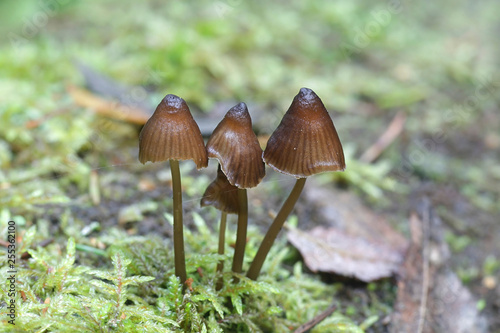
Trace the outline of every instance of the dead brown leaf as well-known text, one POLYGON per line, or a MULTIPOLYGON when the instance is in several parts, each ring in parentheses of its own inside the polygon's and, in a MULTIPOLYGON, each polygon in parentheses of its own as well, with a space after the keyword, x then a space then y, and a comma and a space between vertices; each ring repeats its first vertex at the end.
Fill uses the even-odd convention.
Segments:
POLYGON ((395 248, 387 244, 382 241, 378 242, 344 232, 332 227, 329 228, 318 226, 307 232, 301 231, 297 229, 290 229, 288 233, 288 239, 301 253, 308 268, 314 272, 318 271, 337 274, 349 277, 353 277, 362 281, 368 282, 382 278, 389 277, 396 273, 403 258, 403 253, 395 248))
POLYGON ((394 230, 383 215, 374 213, 372 209, 363 204, 355 195, 345 191, 339 191, 329 187, 316 185, 315 179, 311 179, 304 189, 304 196, 310 206, 314 207, 315 218, 303 227, 315 227, 307 233, 296 229, 288 231, 288 239, 301 253, 308 268, 315 272, 319 271, 351 277, 367 282, 391 276, 397 272, 407 248, 408 242, 400 233, 394 230), (316 221, 321 221, 321 226, 312 224, 316 221))
MULTIPOLYGON (((354 194, 348 191, 340 191, 328 186, 319 186, 313 176, 309 178, 304 190, 304 198, 309 206, 313 207, 314 211, 317 216, 315 220, 320 221, 322 225, 327 225, 333 227, 357 238, 362 238, 374 243, 383 243, 400 252, 406 251, 408 244, 408 240, 391 226, 384 215, 375 213, 371 208, 367 206, 354 194)), ((304 228, 310 229, 313 225, 314 221, 310 220, 309 224, 305 224, 304 228)))

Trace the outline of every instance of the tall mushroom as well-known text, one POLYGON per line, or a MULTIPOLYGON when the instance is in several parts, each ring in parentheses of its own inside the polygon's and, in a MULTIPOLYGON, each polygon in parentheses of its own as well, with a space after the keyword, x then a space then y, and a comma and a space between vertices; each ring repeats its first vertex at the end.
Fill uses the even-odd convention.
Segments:
POLYGON ((144 126, 139 137, 139 161, 144 164, 148 161, 156 162, 169 160, 172 177, 174 217, 173 235, 175 264, 175 273, 182 283, 186 282, 187 277, 185 263, 183 227, 182 196, 179 160, 193 160, 198 169, 208 166, 208 156, 200 130, 193 118, 185 101, 176 95, 168 94, 158 105, 154 113, 144 126))
POLYGON ((280 172, 297 178, 295 185, 270 227, 247 273, 248 278, 256 280, 268 253, 286 219, 292 210, 304 186, 307 177, 319 173, 329 171, 341 171, 345 169, 345 164, 342 146, 331 118, 321 100, 311 89, 301 88, 279 125, 269 139, 263 154, 264 161, 273 169, 280 172))
MULTIPOLYGON (((220 164, 218 167, 216 179, 208 186, 201 200, 201 206, 212 206, 221 211, 221 218, 219 228, 219 235, 218 254, 223 255, 225 251, 225 237, 227 214, 237 214, 239 209, 239 204, 237 194, 238 188, 230 184, 227 178, 221 169, 220 164)), ((223 273, 224 261, 220 260, 217 266, 216 273, 223 273)), ((222 288, 223 281, 222 277, 217 281, 216 289, 219 290, 222 288)))
POLYGON ((247 194, 246 189, 257 186, 265 175, 265 168, 262 158, 262 151, 257 138, 252 129, 252 122, 245 103, 239 103, 233 107, 228 111, 223 119, 217 126, 207 143, 207 151, 209 157, 218 159, 222 170, 226 176, 231 185, 238 187, 238 195, 239 205, 237 235, 234 255, 233 260, 232 271, 241 274, 242 270, 246 241, 247 223, 248 217, 247 194))

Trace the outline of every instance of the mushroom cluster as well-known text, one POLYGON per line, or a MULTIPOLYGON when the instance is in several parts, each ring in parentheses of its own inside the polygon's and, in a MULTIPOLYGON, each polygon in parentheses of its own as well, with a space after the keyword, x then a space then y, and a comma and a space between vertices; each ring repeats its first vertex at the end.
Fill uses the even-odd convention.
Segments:
MULTIPOLYGON (((269 228, 247 273, 247 277, 254 280, 258 278, 263 264, 278 234, 297 201, 304 186, 307 177, 321 172, 345 170, 345 164, 342 146, 331 118, 321 100, 311 89, 302 88, 295 97, 279 125, 268 140, 266 148, 263 152, 252 128, 252 122, 246 104, 240 103, 231 108, 217 126, 205 145, 200 131, 183 99, 174 95, 167 95, 158 106, 155 112, 142 129, 139 139, 139 159, 141 163, 165 161, 169 160, 172 177, 174 220, 174 240, 175 274, 183 284, 187 279, 185 261, 182 214, 182 197, 179 166, 178 160, 193 160, 198 169, 208 166, 208 157, 217 159, 219 164, 216 178, 207 188, 201 201, 201 206, 212 206, 221 211, 218 254, 224 254, 226 224, 227 214, 238 214, 238 220, 235 249, 233 258, 232 271, 238 274, 243 272, 248 216, 247 189, 257 186, 265 176, 265 164, 277 171, 296 178, 296 184, 269 228)), ((216 266, 218 275, 223 272, 223 261, 216 266)), ((217 289, 221 288, 222 279, 218 279, 217 289)))

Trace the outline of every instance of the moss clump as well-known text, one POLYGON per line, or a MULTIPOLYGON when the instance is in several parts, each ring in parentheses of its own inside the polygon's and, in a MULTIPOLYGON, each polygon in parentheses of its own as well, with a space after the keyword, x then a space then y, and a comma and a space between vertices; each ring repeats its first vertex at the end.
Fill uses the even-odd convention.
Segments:
MULTIPOLYGON (((41 237, 34 226, 24 232, 22 240, 18 245, 20 249, 27 249, 31 258, 17 261, 16 286, 16 327, 3 320, 0 327, 2 331, 35 332, 109 332, 288 332, 315 316, 332 302, 338 290, 338 286, 324 284, 315 278, 303 274, 300 263, 296 264, 292 270, 285 268, 284 261, 290 258, 291 253, 282 240, 271 252, 270 260, 264 267, 265 273, 259 283, 240 276, 237 284, 232 283, 233 274, 225 272, 222 276, 226 282, 221 290, 216 291, 215 284, 220 276, 214 273, 218 260, 227 260, 228 266, 231 255, 216 255, 217 233, 210 230, 201 217, 196 216, 198 232, 187 234, 187 266, 190 284, 185 293, 174 274, 171 245, 157 237, 126 236, 119 230, 110 230, 97 238, 97 243, 106 244, 106 251, 90 251, 88 243, 83 237, 80 241, 87 244, 77 244, 74 238, 69 238, 65 244, 57 243, 35 249, 30 249, 41 237)), ((313 332, 361 332, 360 328, 340 313, 336 313, 316 328, 313 332)), ((0 292, 0 302, 4 305, 10 301, 7 289, 2 285, 0 292)), ((5 256, 1 256, 2 266, 0 276, 4 281, 8 276, 5 256)), ((260 237, 255 229, 250 229, 249 237, 260 237)), ((249 252, 256 252, 256 244, 249 242, 249 252)), ((7 308, 2 305, 2 317, 6 318, 7 308)))

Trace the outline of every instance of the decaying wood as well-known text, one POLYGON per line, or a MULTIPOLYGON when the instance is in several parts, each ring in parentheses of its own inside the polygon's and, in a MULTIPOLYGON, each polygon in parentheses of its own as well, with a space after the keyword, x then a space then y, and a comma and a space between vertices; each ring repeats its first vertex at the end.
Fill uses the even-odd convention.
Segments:
POLYGON ((398 333, 446 333, 450 332, 461 333, 482 333, 487 331, 487 323, 479 314, 476 308, 476 302, 468 290, 463 286, 458 278, 449 268, 448 263, 450 252, 444 240, 441 220, 435 215, 430 203, 426 198, 419 202, 415 211, 410 215, 410 227, 412 234, 412 239, 399 274, 397 301, 392 319, 391 332, 398 333))

